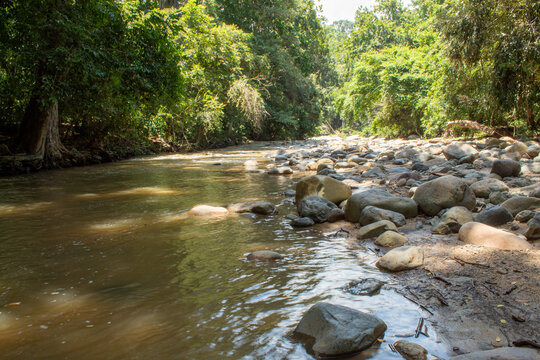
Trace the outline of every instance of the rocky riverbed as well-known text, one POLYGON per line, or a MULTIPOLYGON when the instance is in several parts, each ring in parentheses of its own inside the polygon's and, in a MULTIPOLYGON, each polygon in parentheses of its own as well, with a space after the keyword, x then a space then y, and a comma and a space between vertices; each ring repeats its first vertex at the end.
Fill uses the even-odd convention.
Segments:
MULTIPOLYGON (((270 176, 282 176, 293 184, 296 191, 288 191, 282 196, 294 198, 298 213, 280 215, 288 218, 294 228, 314 227, 326 233, 338 232, 381 257, 376 265, 383 271, 391 273, 398 283, 396 290, 420 307, 430 316, 426 319, 450 345, 454 356, 463 359, 538 359, 540 312, 540 287, 538 282, 540 229, 540 147, 537 141, 520 141, 510 138, 470 140, 436 139, 388 140, 353 136, 346 138, 334 136, 282 144, 282 148, 262 163, 252 160, 245 162, 247 172, 265 172, 270 176)), ((368 314, 321 303, 308 312, 295 332, 312 339, 306 343, 319 356, 347 354, 361 351, 378 339, 383 327, 376 319, 364 320, 368 314), (352 339, 349 322, 360 328, 357 332, 363 339, 352 339)), ((187 213, 193 216, 223 216, 232 212, 276 213, 271 201, 261 201, 224 207, 195 207, 187 213)), ((414 343, 396 342, 393 348, 407 359, 428 359, 428 354, 414 343)), ((249 261, 277 261, 281 255, 270 250, 249 254, 249 261)))

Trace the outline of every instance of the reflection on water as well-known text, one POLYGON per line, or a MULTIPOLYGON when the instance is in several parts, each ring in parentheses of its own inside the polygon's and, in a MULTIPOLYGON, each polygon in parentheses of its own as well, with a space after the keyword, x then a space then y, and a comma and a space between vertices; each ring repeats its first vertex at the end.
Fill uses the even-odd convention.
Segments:
MULTIPOLYGON (((317 301, 326 300, 372 313, 383 319, 389 326, 385 339, 395 341, 395 335, 413 332, 420 314, 416 306, 388 289, 373 297, 353 296, 340 290, 349 281, 365 277, 373 277, 389 281, 389 277, 374 268, 375 256, 343 238, 327 237, 313 230, 294 230, 281 218, 294 209, 280 195, 291 186, 291 179, 244 172, 243 161, 255 157, 265 167, 264 151, 255 146, 220 152, 152 157, 111 164, 0 179, 0 358, 109 359, 123 358, 160 359, 301 359, 310 358, 301 344, 292 341, 289 336, 304 312, 317 301), (281 215, 266 217, 233 216, 210 220, 189 217, 184 211, 197 204, 223 205, 255 199, 265 199, 277 204, 281 215), (258 249, 273 249, 286 256, 275 265, 245 262, 245 253, 258 249)), ((384 343, 354 358, 400 359, 384 343)), ((433 336, 416 340, 430 350, 440 353, 445 351, 433 336)))

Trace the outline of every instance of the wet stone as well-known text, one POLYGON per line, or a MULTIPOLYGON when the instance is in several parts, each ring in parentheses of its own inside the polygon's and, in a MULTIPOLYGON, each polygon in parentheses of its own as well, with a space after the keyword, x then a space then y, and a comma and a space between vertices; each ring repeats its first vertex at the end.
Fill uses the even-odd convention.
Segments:
POLYGON ((297 217, 291 221, 291 226, 299 228, 302 227, 309 227, 314 225, 316 223, 311 218, 307 217, 297 217))
POLYGON ((247 259, 253 261, 253 260, 258 261, 272 261, 280 259, 284 256, 276 252, 268 250, 258 250, 248 254, 247 259))
POLYGON ((420 345, 403 340, 399 340, 394 343, 394 346, 399 353, 407 360, 427 360, 427 350, 420 345))
POLYGON ((379 293, 381 288, 384 284, 384 282, 377 279, 369 278, 364 279, 356 280, 350 282, 350 283, 343 287, 344 291, 354 295, 371 296, 379 293))

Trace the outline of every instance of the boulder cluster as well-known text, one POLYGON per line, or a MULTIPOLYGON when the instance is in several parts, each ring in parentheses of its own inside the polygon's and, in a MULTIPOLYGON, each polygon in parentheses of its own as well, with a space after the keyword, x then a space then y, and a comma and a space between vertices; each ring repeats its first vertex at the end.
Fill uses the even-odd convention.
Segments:
MULTIPOLYGON (((522 142, 509 138, 493 138, 471 141, 462 141, 442 139, 426 140, 386 140, 374 138, 367 139, 354 136, 344 139, 335 137, 323 143, 316 138, 273 155, 273 162, 265 171, 270 176, 289 176, 296 181, 295 190, 288 190, 284 195, 294 197, 297 213, 286 215, 292 227, 304 228, 327 222, 346 221, 357 225, 356 237, 358 241, 372 241, 382 249, 383 254, 375 265, 383 271, 396 272, 422 267, 424 261, 424 252, 421 246, 410 246, 408 237, 398 229, 412 222, 419 228, 429 225, 432 233, 439 235, 455 235, 463 243, 483 247, 529 251, 540 238, 540 145, 535 141, 522 142)), ((327 303, 318 303, 308 310, 294 331, 296 336, 309 339, 314 353, 323 356, 335 356, 358 352, 370 346, 384 335, 386 326, 382 320, 358 310, 327 303)), ((189 210, 192 214, 208 213, 220 216, 229 212, 255 212, 261 214, 275 214, 275 208, 269 202, 230 205, 221 209, 203 208, 189 210)), ((427 359, 427 351, 418 345, 402 341, 393 345, 406 359, 427 359)), ((377 292, 382 284, 361 282, 349 285, 350 290, 360 294, 377 292)), ((271 252, 251 253, 248 258, 267 261, 282 258, 279 254, 271 252)), ((251 160, 245 164, 247 171, 259 171, 257 164, 251 160)))

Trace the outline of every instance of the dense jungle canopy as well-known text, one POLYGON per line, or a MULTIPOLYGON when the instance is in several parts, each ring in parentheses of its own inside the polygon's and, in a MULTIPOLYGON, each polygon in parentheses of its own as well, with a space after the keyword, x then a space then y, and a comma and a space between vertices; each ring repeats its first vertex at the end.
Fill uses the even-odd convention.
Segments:
POLYGON ((2 0, 0 10, 0 132, 3 154, 24 153, 40 156, 51 166, 83 149, 102 149, 121 143, 136 146, 156 139, 188 148, 220 146, 246 140, 301 138, 325 130, 357 131, 369 135, 400 136, 409 135, 438 136, 449 121, 470 120, 493 127, 512 126, 522 133, 538 130, 540 107, 540 2, 527 0, 414 0, 408 8, 398 0, 379 0, 374 9, 359 8, 355 22, 341 21, 326 26, 313 0, 67 0, 2 0))

